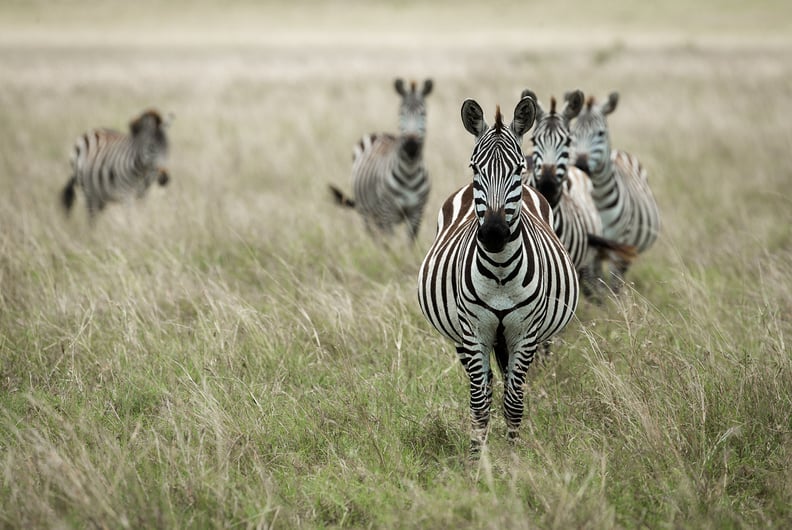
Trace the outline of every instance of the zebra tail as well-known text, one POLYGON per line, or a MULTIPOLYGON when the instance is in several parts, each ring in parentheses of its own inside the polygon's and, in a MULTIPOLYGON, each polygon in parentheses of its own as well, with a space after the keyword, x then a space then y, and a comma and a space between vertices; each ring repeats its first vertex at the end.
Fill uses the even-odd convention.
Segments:
POLYGON ((61 204, 67 215, 69 213, 74 203, 76 196, 76 192, 75 188, 77 180, 74 174, 69 180, 66 185, 63 189, 60 195, 61 204))
POLYGON ((616 254, 621 261, 629 264, 637 258, 638 253, 636 247, 632 245, 622 244, 612 240, 598 236, 594 234, 588 233, 588 241, 589 245, 597 249, 601 258, 608 258, 611 252, 616 254))
POLYGON ((351 208, 355 208, 355 201, 347 196, 338 188, 332 185, 329 185, 330 190, 336 203, 341 206, 351 208))

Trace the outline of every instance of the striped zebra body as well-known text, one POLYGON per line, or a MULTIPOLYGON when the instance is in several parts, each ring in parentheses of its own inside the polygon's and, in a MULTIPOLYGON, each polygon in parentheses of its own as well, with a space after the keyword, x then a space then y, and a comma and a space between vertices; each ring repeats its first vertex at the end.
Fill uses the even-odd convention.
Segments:
MULTIPOLYGON (((570 121, 580 113, 585 97, 579 89, 565 94, 563 107, 556 113, 556 99, 551 98, 550 112, 546 112, 537 103, 537 118, 532 139, 533 145, 531 171, 527 176, 527 183, 536 188, 550 202, 554 215, 554 230, 568 252, 579 274, 583 291, 592 300, 599 301, 601 288, 596 279, 596 260, 614 257, 619 263, 631 261, 635 254, 635 249, 604 238, 602 220, 592 197, 593 185, 588 175, 577 167, 569 165, 572 136, 570 130, 570 121)), ((523 95, 535 96, 531 90, 524 90, 523 95)))
POLYGON ((589 234, 602 236, 602 222, 591 195, 593 188, 589 175, 575 167, 569 167, 567 171, 567 176, 563 184, 560 199, 553 209, 554 217, 554 229, 562 243, 567 250, 577 270, 582 273, 590 266, 596 252, 589 244, 589 234))
MULTIPOLYGON (((622 244, 633 246, 639 254, 650 248, 657 238, 661 225, 658 206, 649 185, 646 172, 636 157, 625 152, 611 149, 606 119, 606 115, 614 111, 618 101, 618 94, 613 92, 605 103, 597 106, 591 97, 572 127, 574 148, 576 153, 576 165, 589 174, 593 185, 592 196, 602 219, 604 237, 622 244)), ((622 262, 616 264, 614 289, 618 288, 630 264, 622 262)))
POLYGON ((167 125, 156 111, 147 111, 130 124, 130 135, 107 129, 94 129, 77 138, 71 159, 72 175, 61 195, 62 203, 67 212, 71 210, 75 197, 75 189, 78 185, 85 197, 91 219, 109 203, 125 201, 133 197, 141 198, 156 179, 160 185, 165 185, 170 177, 162 166, 167 155, 167 139, 164 132, 167 125))
POLYGON ((362 217, 367 228, 372 235, 380 233, 390 235, 396 225, 406 221, 409 239, 414 242, 417 236, 430 190, 430 182, 423 158, 423 147, 426 131, 426 115, 425 98, 432 90, 432 80, 426 80, 421 90, 417 90, 414 81, 407 90, 402 79, 397 79, 394 85, 402 100, 399 113, 400 135, 383 133, 366 135, 356 145, 353 156, 352 183, 354 198, 348 198, 336 187, 330 186, 337 202, 342 205, 355 208, 362 217))
POLYGON ((488 127, 476 102, 467 99, 462 108, 463 124, 477 138, 471 161, 474 174, 473 182, 450 196, 444 203, 438 216, 437 235, 421 266, 418 282, 419 303, 425 316, 436 329, 455 344, 458 356, 469 377, 472 427, 471 448, 475 455, 486 438, 492 398, 492 371, 490 367, 490 353, 494 350, 497 363, 504 376, 504 410, 510 438, 516 438, 523 414, 525 375, 539 345, 560 331, 572 318, 578 302, 578 283, 573 263, 552 228, 553 214, 547 201, 533 189, 521 183, 521 173, 525 164, 520 145, 521 137, 532 125, 535 106, 533 99, 526 96, 516 106, 514 120, 510 126, 504 126, 498 109, 494 127, 488 127))
POLYGON ((647 174, 637 157, 624 151, 611 150, 610 159, 601 172, 592 174, 593 189, 592 196, 602 218, 604 236, 635 246, 639 253, 649 249, 657 238, 660 226, 659 212, 648 182, 647 174))
MULTIPOLYGON (((602 222, 590 194, 592 187, 589 177, 583 171, 569 165, 571 137, 569 123, 581 110, 584 100, 583 92, 577 90, 566 94, 562 110, 556 113, 556 100, 551 98, 550 112, 545 112, 537 101, 537 116, 533 134, 532 171, 526 175, 526 182, 540 192, 550 204, 554 215, 554 230, 568 252, 577 270, 582 273, 593 259, 593 251, 589 247, 588 234, 602 235, 602 222)), ((532 91, 526 89, 522 94, 537 98, 532 91)))
POLYGON ((428 175, 421 156, 409 156, 408 144, 414 140, 401 136, 386 134, 369 134, 362 139, 356 151, 353 166, 353 188, 356 200, 356 207, 372 233, 375 229, 388 235, 398 223, 406 221, 410 238, 414 239, 417 235, 430 189, 428 175))

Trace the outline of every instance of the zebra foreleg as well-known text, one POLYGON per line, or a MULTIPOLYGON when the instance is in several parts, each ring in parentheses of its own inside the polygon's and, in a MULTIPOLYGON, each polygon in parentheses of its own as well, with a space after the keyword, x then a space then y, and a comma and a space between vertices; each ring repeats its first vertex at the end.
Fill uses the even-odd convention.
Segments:
POLYGON ((537 345, 534 341, 526 346, 516 353, 505 381, 504 388, 504 413, 506 421, 509 441, 515 441, 518 437, 524 409, 524 399, 527 369, 533 360, 537 349, 537 345))
POLYGON ((417 239, 419 231, 421 225, 423 212, 421 211, 413 211, 411 215, 408 215, 406 219, 407 223, 407 232, 410 244, 414 245, 417 239))
POLYGON ((91 199, 89 198, 87 201, 87 206, 89 225, 93 227, 95 225, 97 216, 104 208, 105 204, 99 200, 91 199))
POLYGON ((492 398, 492 384, 493 374, 489 364, 489 354, 483 355, 480 350, 474 351, 465 346, 457 346, 457 353, 469 377, 470 392, 471 430, 470 455, 472 459, 478 458, 482 447, 486 442, 488 431, 492 398))

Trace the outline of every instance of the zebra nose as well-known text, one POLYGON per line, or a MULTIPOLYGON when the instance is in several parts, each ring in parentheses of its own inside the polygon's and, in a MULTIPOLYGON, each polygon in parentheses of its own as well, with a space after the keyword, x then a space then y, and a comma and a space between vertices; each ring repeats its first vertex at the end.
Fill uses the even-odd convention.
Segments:
POLYGON ((421 148, 421 144, 417 136, 409 136, 404 139, 403 148, 406 155, 410 158, 416 158, 420 153, 421 148))
POLYGON ((494 253, 502 251, 505 246, 510 234, 508 225, 505 218, 504 208, 494 211, 488 208, 485 212, 483 224, 479 228, 477 236, 482 245, 487 252, 494 253))
POLYGON ((556 171, 556 164, 543 164, 541 167, 541 174, 540 179, 543 181, 550 181, 554 180, 556 171))
POLYGON ((542 165, 540 177, 537 179, 535 188, 553 205, 554 205, 556 201, 555 199, 559 191, 559 184, 556 178, 556 165, 542 165))
POLYGON ((588 158, 587 154, 583 153, 579 153, 576 157, 575 166, 580 169, 587 172, 589 171, 588 162, 588 158))

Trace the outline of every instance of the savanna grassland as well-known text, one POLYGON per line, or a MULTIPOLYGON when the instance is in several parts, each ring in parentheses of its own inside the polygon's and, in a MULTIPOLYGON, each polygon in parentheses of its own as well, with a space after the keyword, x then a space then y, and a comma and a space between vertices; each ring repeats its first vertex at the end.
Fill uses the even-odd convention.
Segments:
POLYGON ((447 528, 790 528, 792 522, 792 53, 792 3, 778 1, 633 3, 475 2, 154 2, 5 2, 0 8, 0 526, 10 528, 280 528, 300 527, 447 528), (468 463, 468 384, 452 349, 421 316, 416 297, 417 268, 433 237, 436 212, 445 196, 471 179, 467 163, 473 141, 458 119, 461 101, 473 96, 491 117, 497 103, 509 113, 526 86, 545 100, 575 86, 600 98, 617 89, 622 98, 610 121, 613 144, 639 155, 649 174, 665 223, 660 241, 631 269, 627 290, 599 307, 582 302, 575 320, 556 341, 552 358, 531 368, 522 436, 515 446, 507 444, 500 406, 495 409, 489 446, 478 464, 468 463), (385 246, 369 238, 357 216, 330 203, 329 182, 348 190, 352 147, 363 132, 396 130, 397 97, 391 85, 396 76, 436 82, 428 103, 426 158, 433 184, 428 215, 414 249, 401 232, 385 246), (81 199, 68 219, 59 210, 58 194, 69 176, 68 156, 75 137, 95 125, 126 129, 129 119, 150 106, 173 114, 169 187, 152 189, 144 201, 109 207, 91 229, 81 199))

